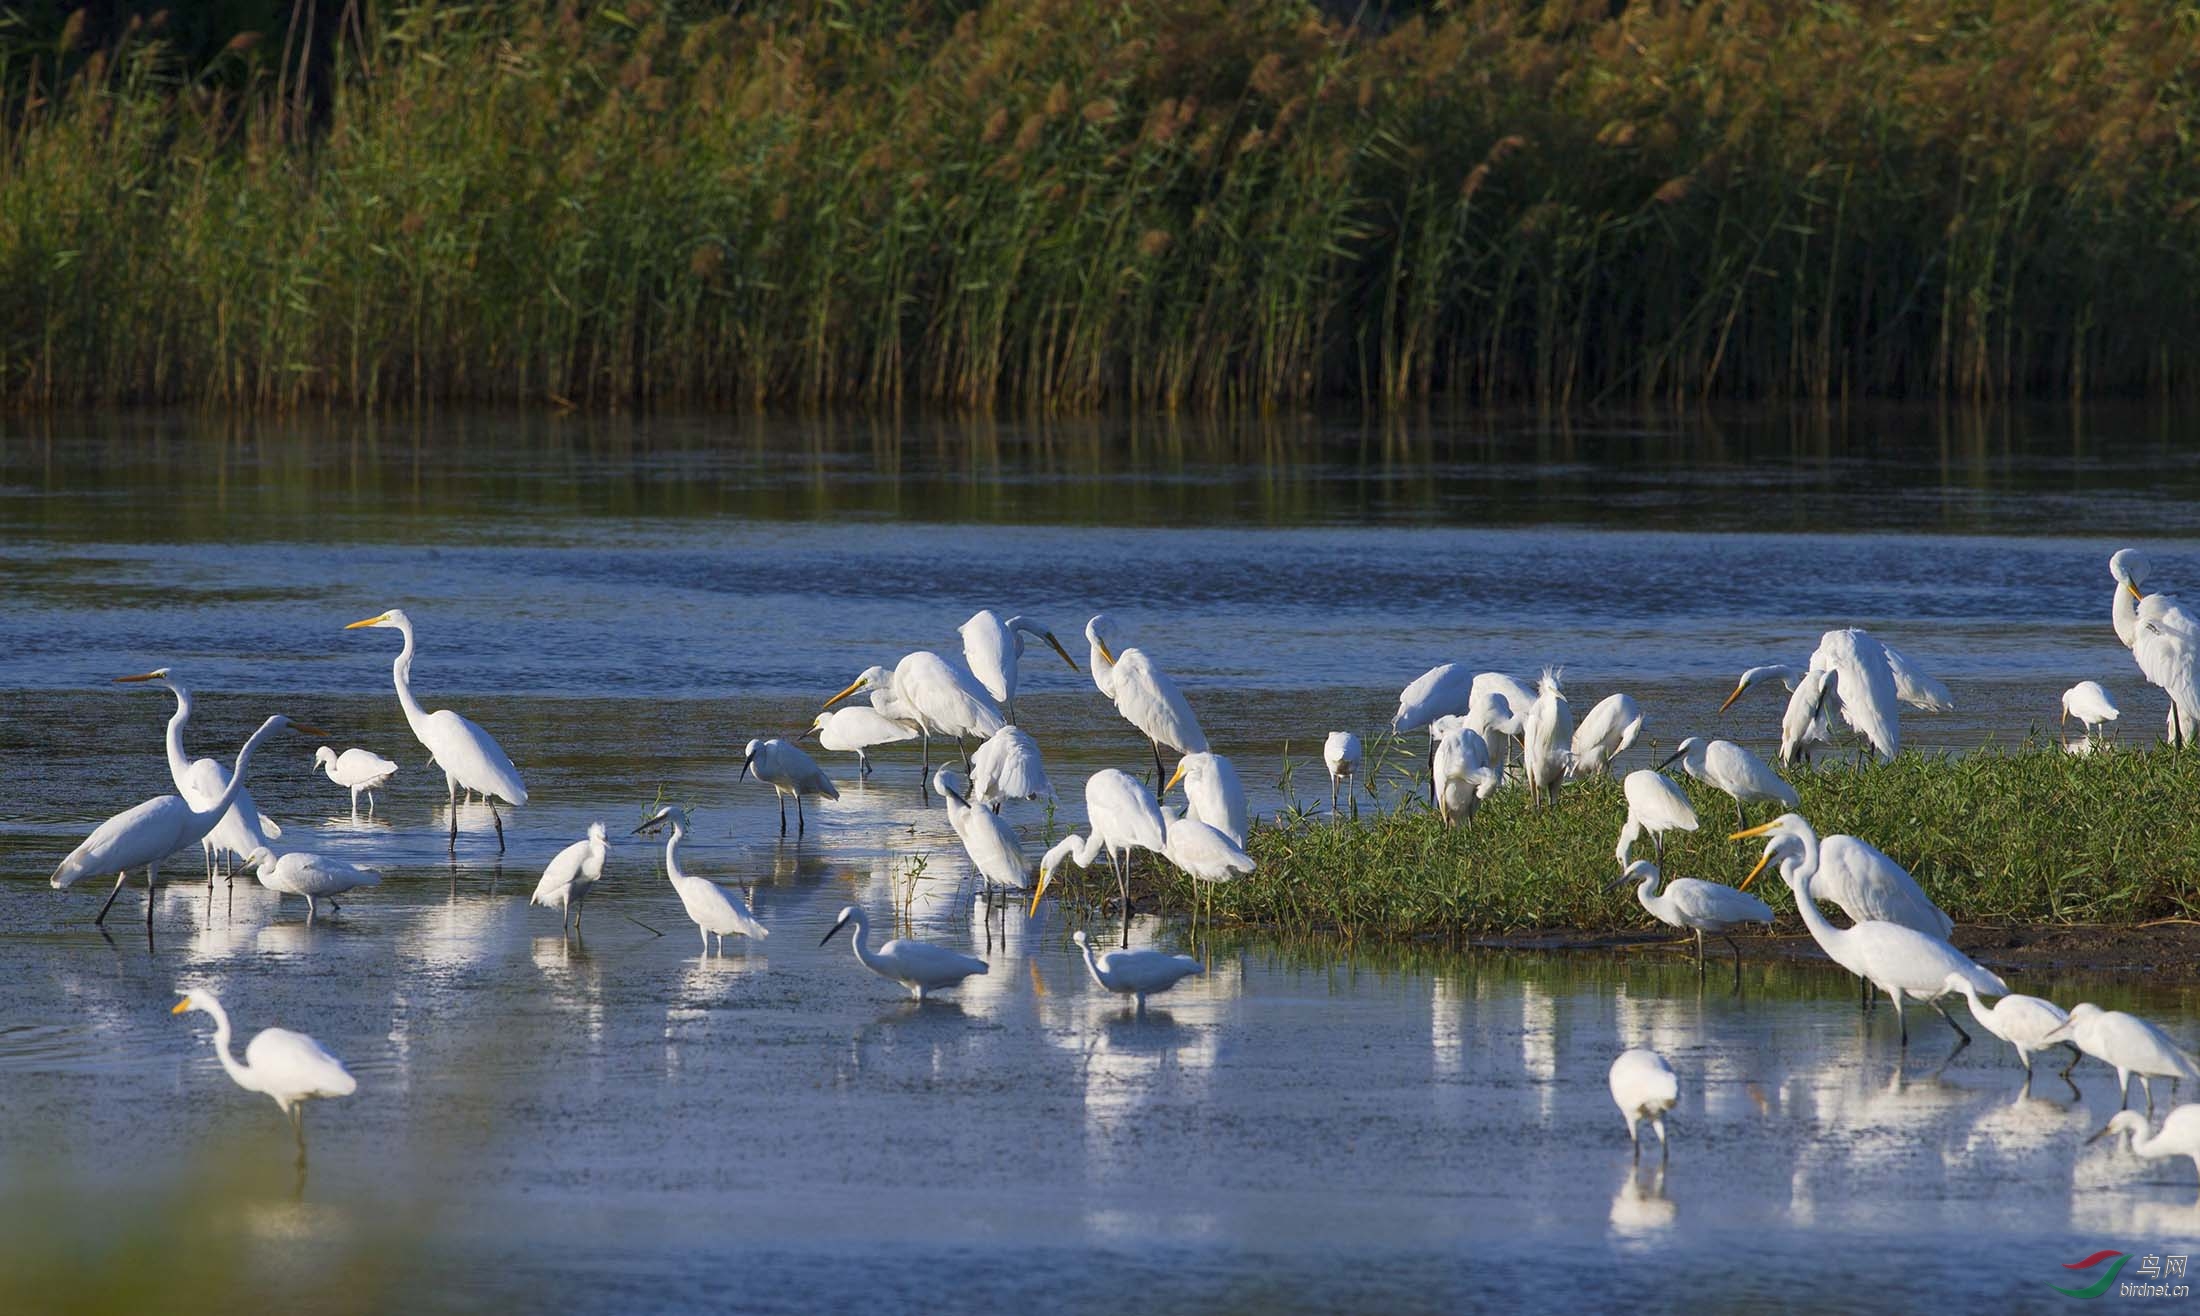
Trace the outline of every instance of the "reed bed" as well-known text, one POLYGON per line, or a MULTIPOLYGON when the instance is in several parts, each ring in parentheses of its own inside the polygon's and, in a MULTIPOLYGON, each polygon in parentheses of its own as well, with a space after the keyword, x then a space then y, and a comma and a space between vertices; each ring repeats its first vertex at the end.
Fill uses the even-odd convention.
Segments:
POLYGON ((1049 409, 1266 407, 1321 399, 1523 401, 1554 408, 1740 398, 2180 396, 2194 389, 2200 271, 2200 27, 2187 9, 2134 0, 1636 4, 1463 1, 1376 26, 1281 0, 1202 0, 1139 6, 1048 0, 747 5, 300 2, 330 60, 313 97, 301 92, 297 33, 245 33, 190 55, 147 22, 88 48, 84 25, 0 43, 0 404, 201 403, 274 409, 467 401, 599 406, 862 402, 1049 409))
MULTIPOLYGON (((2030 746, 1949 757, 1902 756, 1890 765, 1832 768, 1794 774, 1804 814, 1822 834, 1850 833, 1872 842, 1910 869, 1929 895, 1960 923, 2118 924, 2200 916, 2199 754, 2119 750, 2081 759, 2030 746)), ((1378 812, 1364 796, 1362 819, 1330 819, 1326 801, 1261 821, 1249 842, 1259 870, 1230 884, 1201 888, 1160 865, 1142 865, 1142 907, 1199 912, 1217 923, 1384 938, 1658 929, 1628 888, 1606 889, 1619 870, 1612 850, 1626 810, 1617 780, 1599 777, 1569 784, 1555 809, 1535 809, 1518 789, 1502 790, 1471 823, 1446 829, 1426 804, 1425 783, 1410 783, 1378 812)), ((1701 830, 1667 835, 1664 874, 1738 883, 1757 862, 1762 843, 1728 841, 1735 815, 1731 799, 1690 781, 1701 830)), ((1112 878, 1072 871, 1056 878, 1072 902, 1113 901, 1112 878)), ((1793 927, 1791 898, 1770 868, 1754 887, 1793 927)), ((1748 813, 1752 824, 1773 816, 1762 804, 1748 813)))

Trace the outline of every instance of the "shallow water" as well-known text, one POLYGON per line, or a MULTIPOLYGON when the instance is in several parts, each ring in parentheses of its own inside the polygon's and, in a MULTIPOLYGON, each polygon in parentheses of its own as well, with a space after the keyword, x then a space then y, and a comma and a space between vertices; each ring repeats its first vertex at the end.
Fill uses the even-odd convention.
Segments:
MULTIPOLYGON (((2063 686, 2104 679, 2140 736, 2161 716, 2108 627, 2108 551, 2143 537, 2162 583, 2200 577, 2192 447, 2156 420, 2113 417, 1940 430, 1914 419, 1830 434, 1802 421, 1558 434, 1504 421, 1393 432, 1303 421, 1275 432, 498 421, 226 431, 187 421, 96 419, 10 434, 0 449, 0 765, 0 971, 16 988, 0 1018, 0 1215, 35 1218, 0 1262, 32 1294, 93 1236, 167 1238, 179 1210, 236 1263, 204 1288, 308 1285, 308 1309, 838 1307, 1037 1308, 1452 1310, 1477 1305, 2048 1306, 2091 1251, 2179 1254, 2200 1229, 2191 1168, 2082 1146, 2116 1102, 2097 1065, 2019 1098, 2020 1070, 1990 1038, 1941 1063, 1952 1033, 1925 1012, 1905 1062, 1883 1010, 1867 1028, 1834 972, 1750 964, 1738 997, 1674 958, 1453 955, 1218 940, 1206 976, 1130 1015, 1083 977, 1059 910, 982 912, 943 816, 916 795, 914 753, 882 751, 878 776, 809 811, 808 835, 781 843, 769 791, 732 780, 743 740, 797 727, 859 668, 925 645, 951 650, 958 621, 987 604, 1041 616, 1068 642, 1095 606, 1112 610, 1183 684, 1264 810, 1319 792, 1304 758, 1331 727, 1377 728, 1405 680, 1446 659, 1522 672, 1563 660, 1577 709, 1622 686, 1644 701, 1657 743, 1706 728, 1765 746, 1780 711, 1770 694, 1712 713, 1743 664, 1801 658, 1829 625, 1867 624, 1951 684, 1960 712, 1904 722, 1911 744, 1950 749, 2050 732, 2063 686), (164 789, 165 693, 106 681, 165 664, 201 693, 192 751, 226 754, 265 713, 283 710, 403 763, 375 818, 355 822, 300 740, 269 747, 252 784, 292 843, 377 863, 389 879, 314 926, 258 887, 163 886, 149 953, 134 884, 100 935, 88 922, 104 892, 48 890, 45 872, 99 818, 164 789), (466 807, 454 856, 439 793, 388 692, 396 636, 340 626, 397 604, 421 627, 417 687, 489 726, 530 784, 500 864, 487 812, 466 807), (166 1014, 179 981, 218 987, 246 1032, 276 1022, 310 1030, 353 1067, 360 1094, 311 1112, 312 1172, 298 1185, 273 1105, 232 1088, 210 1056, 203 1017, 166 1014), (702 957, 648 841, 621 837, 659 794, 697 807, 689 869, 747 884, 773 938, 702 957), (820 936, 850 899, 994 963, 953 1001, 914 1008, 820 936), (1655 1045, 1684 1081, 1667 1172, 1632 1172, 1603 1071, 1627 1044, 1655 1045), (577 943, 525 900, 544 861, 595 817, 613 825, 615 854, 577 943)), ((1146 753, 1060 660, 1034 647, 1020 703, 1074 822, 1084 774, 1146 753)), ((2019 988, 2144 1008, 2187 1036, 2192 1001, 2134 982, 2069 980, 2019 988)), ((1178 947, 1183 929, 1142 922, 1139 939, 1178 947)), ((1035 841, 1045 815, 1010 812, 1035 841)))

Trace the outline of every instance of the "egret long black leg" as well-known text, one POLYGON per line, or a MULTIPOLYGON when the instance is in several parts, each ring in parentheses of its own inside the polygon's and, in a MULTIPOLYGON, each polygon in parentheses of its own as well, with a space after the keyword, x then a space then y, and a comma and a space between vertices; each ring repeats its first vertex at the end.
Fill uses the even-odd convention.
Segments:
POLYGON ((498 842, 498 850, 500 854, 505 853, 505 845, 504 832, 501 821, 501 815, 496 806, 494 799, 484 795, 484 799, 488 802, 495 825, 498 842))
POLYGON ((1928 1002, 1949 1024, 1966 1045, 1972 1040, 1970 1036, 1944 1007, 1937 1000, 1928 1002))
POLYGON ((127 877, 126 871, 118 876, 117 881, 108 898, 95 918, 95 926, 102 925, 104 919, 119 893, 121 888, 127 877))

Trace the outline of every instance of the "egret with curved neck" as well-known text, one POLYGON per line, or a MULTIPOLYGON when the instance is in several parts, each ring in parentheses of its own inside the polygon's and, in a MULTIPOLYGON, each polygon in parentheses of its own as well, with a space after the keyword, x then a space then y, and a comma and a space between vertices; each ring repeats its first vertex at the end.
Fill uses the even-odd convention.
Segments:
MULTIPOLYGON (((228 786, 229 770, 215 758, 191 758, 184 745, 184 728, 195 710, 190 691, 172 678, 171 669, 163 667, 141 675, 115 678, 115 684, 154 683, 173 694, 177 707, 167 722, 164 742, 171 778, 177 792, 196 805, 206 805, 228 786)), ((210 885, 217 875, 217 855, 236 861, 282 837, 282 829, 259 811, 251 794, 247 790, 200 843, 210 885)), ((234 869, 229 872, 233 894, 234 869)))
POLYGON ((495 821, 499 852, 504 851, 504 834, 495 799, 501 798, 514 807, 526 804, 528 793, 512 760, 480 726, 448 708, 428 713, 414 695, 410 684, 415 651, 415 632, 405 612, 394 609, 351 624, 344 629, 395 628, 403 638, 402 648, 393 662, 393 681, 400 706, 414 734, 446 776, 450 818, 450 843, 456 845, 458 792, 461 787, 481 794, 487 801, 495 821))
POLYGON ((926 1000, 930 992, 953 988, 970 976, 988 974, 989 966, 981 959, 925 942, 894 938, 875 950, 868 945, 868 920, 860 905, 843 906, 836 922, 818 943, 822 947, 844 928, 852 926, 851 943, 856 959, 869 970, 910 990, 916 1001, 926 1000))
POLYGON ((241 1089, 268 1095, 291 1120, 298 1151, 298 1163, 302 1168, 307 1157, 302 1127, 302 1105, 307 1100, 348 1096, 356 1090, 356 1082, 342 1064, 310 1036, 280 1028, 268 1028, 255 1035, 247 1046, 242 1063, 231 1053, 232 1027, 221 1001, 211 991, 191 990, 170 1010, 173 1015, 199 1009, 215 1018, 214 1049, 223 1068, 241 1089))

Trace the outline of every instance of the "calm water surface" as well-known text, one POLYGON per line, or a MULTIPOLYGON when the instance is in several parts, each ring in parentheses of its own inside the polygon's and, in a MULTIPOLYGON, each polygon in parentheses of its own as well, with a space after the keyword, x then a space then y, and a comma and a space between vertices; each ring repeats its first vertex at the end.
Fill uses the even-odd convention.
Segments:
MULTIPOLYGON (((14 989, 0 1017, 1 1281, 41 1306, 89 1285, 78 1259, 119 1254, 96 1304, 122 1309, 304 1288, 304 1309, 851 1309, 1456 1310, 1471 1306, 2048 1307, 2088 1252, 2200 1252, 2192 1169, 2082 1146, 2116 1102, 2098 1066, 2024 1094, 2008 1051, 1984 1041, 1952 1056, 1929 1014, 1906 1061, 1828 970, 1750 966, 1738 998, 1663 956, 1539 958, 1216 941, 1208 974, 1134 1017, 1083 977, 1059 910, 984 912, 943 816, 916 795, 914 754, 888 750, 782 843, 769 791, 733 782, 742 741, 795 728, 863 666, 935 646, 981 605, 1039 616, 1067 640, 1105 606, 1180 680, 1266 811, 1319 790, 1303 759, 1332 727, 1377 728, 1406 680, 1440 660, 1518 671, 1563 661, 1577 709, 1620 687, 1643 699, 1656 743, 1707 730, 1765 746, 1777 733, 1772 695, 1713 714, 1741 665, 1802 658, 1829 625, 1869 625, 1952 685, 1960 711, 1904 723, 1911 744, 1953 750, 2049 733, 2065 685, 2103 679, 2140 735, 2162 715, 2107 626, 2110 550, 2143 541, 2166 588, 2200 575, 2200 480, 2191 425, 2116 413, 1947 422, 1894 413, 1828 425, 1779 416, 1564 432, 1503 420, 1390 427, 1297 420, 1243 428, 470 419, 238 428, 171 418, 97 418, 8 429, 0 446, 0 971, 14 989), (164 789, 165 694, 106 682, 164 664, 201 693, 192 750, 226 755, 266 713, 283 710, 402 762, 379 817, 355 822, 301 740, 269 748, 252 784, 292 843, 377 863, 389 880, 316 927, 257 887, 164 886, 149 952, 134 887, 103 937, 88 924, 101 893, 47 889, 49 868, 97 819, 164 789), (696 806, 690 869, 750 885, 771 939, 703 958, 648 841, 621 838, 577 942, 524 900, 546 859, 597 817, 623 834, 659 794, 696 806), (464 808, 454 857, 439 789, 388 690, 396 636, 340 626, 397 605, 421 628, 416 687, 488 725, 524 769, 532 794, 500 862, 484 810, 464 808), (179 981, 219 988, 245 1032, 277 1022, 310 1030, 352 1065, 360 1094, 312 1111, 313 1167, 297 1182, 276 1110, 228 1085, 193 1018, 166 1014, 179 981), (993 962, 954 1002, 914 1008, 819 937, 849 900, 993 962), (1603 1075, 1627 1044, 1656 1046, 1683 1075, 1671 1164, 1634 1171, 1603 1075), (177 1276, 154 1294, 117 1286, 131 1269, 177 1276)), ((1145 754, 1079 675, 1035 649, 1020 702, 1075 822, 1083 775, 1145 754)), ((2022 982, 2020 989, 2153 1011, 2188 1037, 2192 1001, 2139 981, 2022 982)), ((1182 928, 1143 921, 1138 940, 1180 947, 1182 928)), ((1035 843, 1047 817, 1010 812, 1035 843)))

